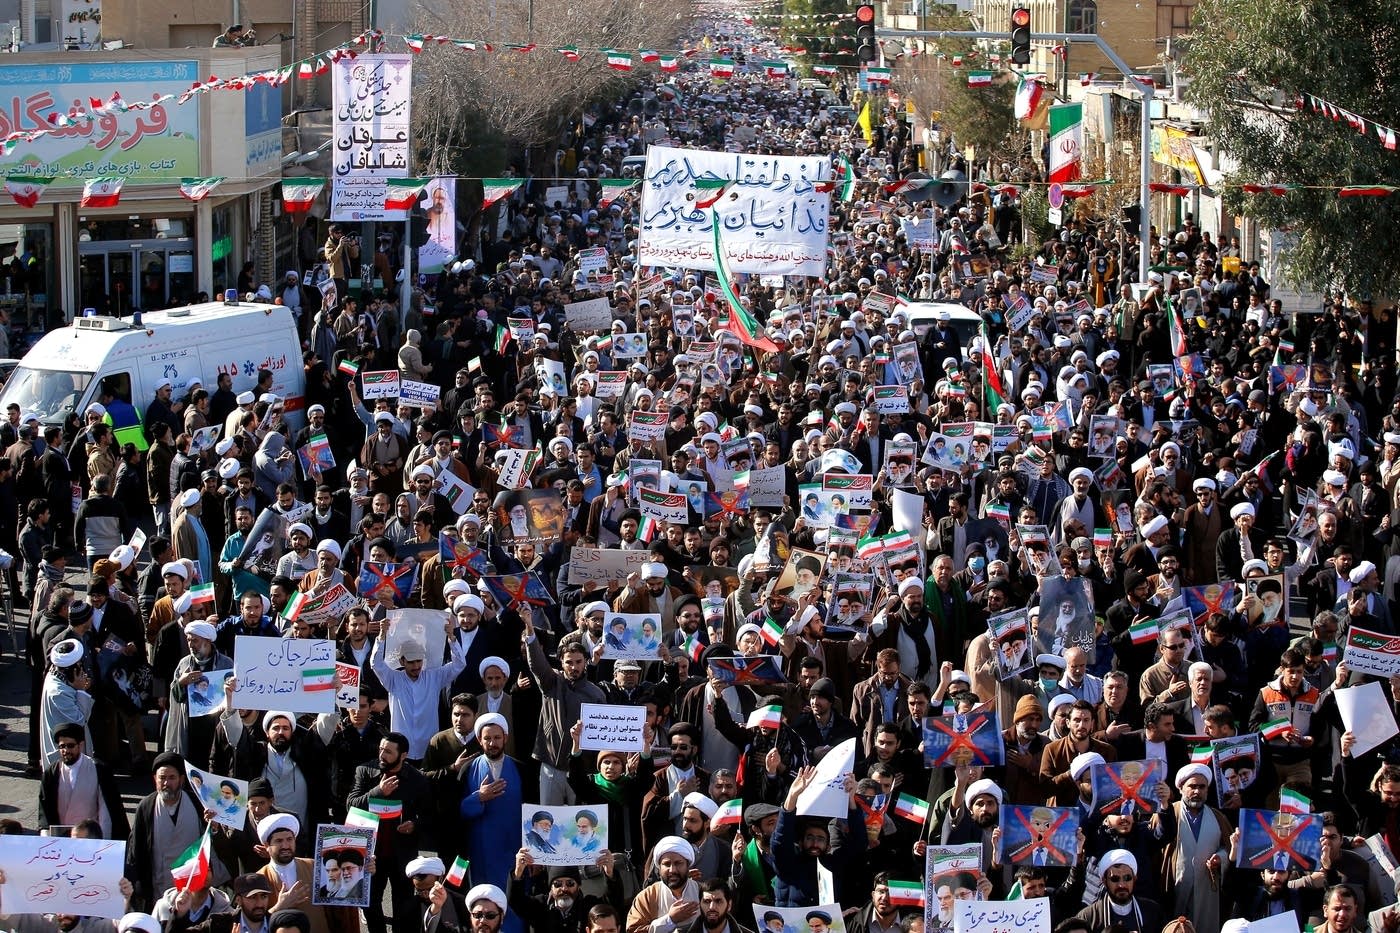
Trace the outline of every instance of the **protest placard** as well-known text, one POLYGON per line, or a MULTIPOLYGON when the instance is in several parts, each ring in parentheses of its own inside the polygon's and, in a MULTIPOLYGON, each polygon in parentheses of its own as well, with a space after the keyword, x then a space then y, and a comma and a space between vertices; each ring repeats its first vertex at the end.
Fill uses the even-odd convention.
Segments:
POLYGON ((1400 672, 1400 637, 1388 635, 1353 625, 1348 630, 1344 658, 1348 668, 1354 671, 1387 678, 1400 672))
POLYGON ((432 408, 436 406, 440 393, 440 387, 434 384, 408 380, 401 380, 398 398, 400 403, 421 408, 432 408))
POLYGON ((212 811, 212 822, 237 830, 242 830, 246 824, 248 805, 248 782, 199 770, 186 760, 185 765, 186 777, 189 787, 206 810, 212 811))
POLYGON ((1162 807, 1156 795, 1158 784, 1165 780, 1165 762, 1158 758, 1144 761, 1112 762, 1093 765, 1092 770, 1095 809, 1102 815, 1123 814, 1132 812, 1155 813, 1162 807))
POLYGON ((356 663, 336 662, 336 707, 340 709, 357 709, 359 701, 361 668, 356 663))
POLYGON ((649 553, 645 551, 574 547, 570 552, 569 563, 568 584, 581 585, 589 581, 606 583, 615 581, 622 582, 633 571, 640 572, 642 565, 648 561, 649 553))
POLYGON ((237 684, 232 700, 234 708, 243 709, 320 713, 333 711, 335 696, 335 642, 327 639, 291 639, 274 637, 242 635, 234 641, 234 666, 237 684))
POLYGON ((909 412, 910 406, 907 387, 902 385, 874 387, 872 395, 872 403, 876 412, 882 414, 890 414, 894 413, 903 414, 909 412))
POLYGON ((397 665, 404 645, 411 641, 423 647, 425 654, 424 669, 442 667, 446 637, 443 613, 437 610, 417 609, 396 609, 387 614, 384 621, 386 638, 385 655, 391 666, 397 665))
POLYGON ((522 846, 530 851, 534 865, 557 866, 595 866, 600 854, 608 848, 608 806, 547 806, 539 804, 523 804, 521 816, 522 846))
POLYGON ((924 877, 926 930, 947 930, 953 923, 953 904, 956 900, 973 899, 979 895, 977 886, 984 873, 981 866, 982 856, 980 842, 952 846, 928 846, 925 855, 924 877))
POLYGON ((126 913, 125 899, 120 891, 120 882, 124 875, 126 843, 110 840, 14 835, 0 836, 0 866, 4 867, 5 883, 0 885, 0 902, 6 915, 53 914, 118 919, 126 913))
POLYGON ((1235 865, 1240 868, 1312 871, 1320 861, 1322 818, 1319 814, 1306 815, 1287 812, 1269 811, 1240 808, 1239 813, 1239 831, 1240 836, 1235 865))
POLYGON ((1079 808, 1057 808, 1035 805, 1004 805, 999 810, 1000 846, 1000 864, 1068 867, 1074 864, 1078 855, 1078 833, 1080 822, 1079 808))
POLYGON ((646 441, 654 441, 664 438, 668 422, 668 416, 663 412, 654 412, 644 411, 633 409, 629 419, 628 438, 646 441))
POLYGON ((849 795, 845 788, 845 779, 854 769, 856 750, 856 738, 843 741, 829 750, 816 765, 816 772, 811 781, 797 798, 797 815, 840 818, 847 816, 850 808, 849 795))
POLYGON ((399 394, 400 376, 398 369, 386 371, 364 371, 360 372, 361 386, 361 398, 366 399, 393 398, 399 394))
POLYGON ((318 824, 316 830, 312 905, 320 906, 367 907, 370 900, 370 878, 366 869, 374 841, 375 831, 367 827, 325 824, 318 824))
POLYGON ((578 333, 590 331, 605 331, 610 328, 613 316, 609 301, 605 296, 584 301, 568 303, 564 307, 566 321, 570 329, 578 333))
POLYGON ((1051 933, 1051 914, 1048 897, 1002 901, 954 899, 953 933, 1051 933))
POLYGON ((840 904, 834 901, 811 907, 779 907, 756 903, 751 904, 755 923, 752 929, 765 933, 846 933, 847 928, 840 904))
MULTIPOLYGON (((1362 685, 1334 690, 1333 694, 1345 730, 1353 733, 1355 741, 1350 754, 1358 757, 1400 733, 1389 703, 1380 684, 1374 681, 1362 685)), ((1345 658, 1350 663, 1350 651, 1345 658)))
POLYGON ((579 746, 584 750, 616 750, 628 752, 642 752, 644 745, 644 731, 646 723, 646 707, 639 706, 581 703, 580 717, 583 727, 579 746))
POLYGON ((689 512, 689 503, 685 493, 666 493, 653 489, 641 488, 637 491, 639 509, 643 516, 659 521, 665 521, 684 525, 688 524, 689 512))
POLYGON ((350 592, 340 583, 333 585, 324 592, 307 598, 301 605, 297 616, 313 626, 325 625, 331 623, 338 623, 343 616, 360 601, 356 595, 350 592))
POLYGON ((191 455, 202 453, 206 450, 213 448, 222 429, 222 425, 210 425, 205 427, 197 429, 191 436, 190 446, 189 450, 191 455))
POLYGON ((988 766, 1000 766, 1003 762, 1004 744, 1001 740, 998 716, 993 710, 975 713, 925 717, 923 727, 925 764, 929 767, 957 766, 964 764, 988 766))
POLYGON ((785 494, 785 471, 782 466, 755 468, 750 469, 748 490, 751 507, 761 507, 782 508, 785 494))

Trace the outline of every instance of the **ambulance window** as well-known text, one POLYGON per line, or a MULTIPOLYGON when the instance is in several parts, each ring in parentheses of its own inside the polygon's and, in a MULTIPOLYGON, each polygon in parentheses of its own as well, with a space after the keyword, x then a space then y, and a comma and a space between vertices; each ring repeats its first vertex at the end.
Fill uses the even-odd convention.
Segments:
POLYGON ((118 373, 104 376, 102 380, 101 394, 115 398, 119 398, 128 402, 132 402, 130 374, 126 373, 118 373))

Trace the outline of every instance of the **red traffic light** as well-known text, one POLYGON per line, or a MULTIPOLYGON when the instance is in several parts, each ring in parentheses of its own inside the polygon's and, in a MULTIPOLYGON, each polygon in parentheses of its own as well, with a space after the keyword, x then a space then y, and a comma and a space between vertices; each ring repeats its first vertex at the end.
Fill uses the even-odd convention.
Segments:
POLYGON ((873 23, 875 16, 875 10, 873 5, 864 4, 857 7, 855 16, 858 23, 866 24, 873 23))
POLYGON ((1014 27, 1028 27, 1030 24, 1031 14, 1029 9, 1025 8, 1017 8, 1012 11, 1012 23, 1014 27))

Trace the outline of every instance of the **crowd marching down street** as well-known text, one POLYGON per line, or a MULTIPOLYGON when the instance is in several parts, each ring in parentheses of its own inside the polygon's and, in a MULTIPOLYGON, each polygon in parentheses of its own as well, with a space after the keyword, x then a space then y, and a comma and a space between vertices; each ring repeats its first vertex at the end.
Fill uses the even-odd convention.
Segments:
MULTIPOLYGON (((12 574, 29 621, 29 761, 40 825, 0 824, 0 929, 233 933, 878 933, 1184 933, 1399 931, 1400 751, 1394 714, 1400 680, 1400 405, 1393 310, 1334 297, 1318 310, 1286 308, 1237 248, 1188 221, 1143 243, 1114 223, 1066 225, 1053 240, 1023 243, 1020 194, 1047 181, 1039 163, 968 163, 954 140, 920 137, 884 93, 808 89, 764 73, 772 42, 736 23, 704 41, 741 64, 721 81, 697 58, 593 112, 564 145, 552 185, 522 184, 500 203, 506 217, 428 284, 400 325, 389 301, 332 289, 339 302, 306 312, 305 395, 298 407, 270 392, 158 386, 152 399, 102 391, 66 437, 10 410, 0 485, 19 521, 12 574), (961 197, 939 198, 907 179, 923 163, 966 174, 961 197)), ((324 256, 340 285, 342 234, 333 225, 324 256)))

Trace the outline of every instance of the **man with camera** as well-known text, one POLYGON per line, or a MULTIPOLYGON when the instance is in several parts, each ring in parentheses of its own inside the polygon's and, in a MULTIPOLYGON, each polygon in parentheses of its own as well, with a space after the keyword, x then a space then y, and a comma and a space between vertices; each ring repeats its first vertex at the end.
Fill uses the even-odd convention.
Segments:
POLYGON ((329 229, 328 238, 323 248, 324 255, 332 278, 336 287, 337 302, 343 301, 348 295, 348 281, 347 270, 348 264, 358 258, 358 238, 345 236, 340 224, 332 224, 329 229))

